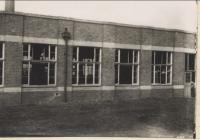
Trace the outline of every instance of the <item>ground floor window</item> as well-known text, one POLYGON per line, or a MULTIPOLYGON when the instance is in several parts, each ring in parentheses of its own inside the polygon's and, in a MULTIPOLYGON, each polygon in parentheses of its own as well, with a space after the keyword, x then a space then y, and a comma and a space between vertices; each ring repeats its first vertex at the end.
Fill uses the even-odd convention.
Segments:
POLYGON ((157 51, 153 51, 152 54, 152 84, 171 84, 172 82, 172 54, 171 52, 157 51))
POLYGON ((186 83, 195 82, 195 54, 191 54, 187 53, 186 55, 185 53, 185 81, 186 83))
POLYGON ((39 44, 24 44, 23 47, 23 61, 22 80, 22 84, 27 85, 54 85, 56 82, 56 59, 57 49, 55 45, 39 44))
POLYGON ((139 51, 137 50, 119 49, 116 49, 115 54, 115 84, 139 84, 139 51))
POLYGON ((1 42, 0 43, 0 85, 3 85, 4 79, 4 53, 5 43, 1 42))
POLYGON ((73 62, 72 69, 72 84, 79 85, 91 85, 100 84, 101 64, 101 50, 100 48, 88 47, 73 47, 73 57, 72 64, 73 62))

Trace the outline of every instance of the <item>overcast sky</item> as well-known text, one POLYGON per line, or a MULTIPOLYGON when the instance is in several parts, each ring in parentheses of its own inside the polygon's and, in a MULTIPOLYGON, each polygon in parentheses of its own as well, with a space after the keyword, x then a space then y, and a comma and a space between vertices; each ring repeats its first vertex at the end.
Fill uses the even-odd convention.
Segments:
MULTIPOLYGON (((158 27, 177 29, 185 30, 191 32, 196 32, 196 25, 197 21, 196 10, 196 1, 32 1, 34 0, 28 1, 22 1, 16 0, 16 11, 23 12, 34 13, 48 15, 69 17, 81 19, 93 20, 100 21, 105 21, 121 23, 136 25, 140 25, 158 27)), ((0 10, 4 10, 4 1, 0 0, 0 10)))

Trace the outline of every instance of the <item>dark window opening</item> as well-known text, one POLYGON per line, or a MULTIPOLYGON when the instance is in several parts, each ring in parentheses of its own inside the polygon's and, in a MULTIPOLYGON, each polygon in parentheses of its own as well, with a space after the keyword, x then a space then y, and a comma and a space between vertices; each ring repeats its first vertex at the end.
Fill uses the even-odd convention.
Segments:
POLYGON ((30 66, 30 85, 47 85, 48 83, 47 79, 48 73, 48 64, 44 63, 45 64, 41 63, 31 63, 30 66))
POLYGON ((116 49, 115 52, 115 83, 118 84, 136 84, 140 81, 138 81, 139 67, 139 51, 135 50, 121 49, 116 49))
POLYGON ((195 54, 185 54, 185 79, 186 83, 195 82, 195 54))
POLYGON ((120 79, 119 84, 132 84, 132 66, 121 65, 120 68, 120 79))
POLYGON ((23 47, 23 63, 22 80, 22 84, 29 85, 44 85, 55 84, 55 79, 56 73, 55 75, 56 69, 56 46, 52 45, 38 44, 24 44, 23 47))

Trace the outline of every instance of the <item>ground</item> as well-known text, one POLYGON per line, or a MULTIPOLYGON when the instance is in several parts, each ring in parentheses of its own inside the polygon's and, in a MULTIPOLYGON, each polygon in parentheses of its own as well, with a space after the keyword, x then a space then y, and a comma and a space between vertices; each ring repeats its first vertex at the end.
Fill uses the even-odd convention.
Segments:
POLYGON ((89 137, 93 136, 97 137, 101 136, 128 137, 171 137, 192 138, 193 134, 194 99, 174 98, 162 99, 150 98, 148 99, 144 99, 122 102, 123 101, 113 102, 96 103, 78 104, 71 104, 49 105, 24 105, 5 107, 0 107, 0 136, 4 137, 8 136, 80 136, 89 137))

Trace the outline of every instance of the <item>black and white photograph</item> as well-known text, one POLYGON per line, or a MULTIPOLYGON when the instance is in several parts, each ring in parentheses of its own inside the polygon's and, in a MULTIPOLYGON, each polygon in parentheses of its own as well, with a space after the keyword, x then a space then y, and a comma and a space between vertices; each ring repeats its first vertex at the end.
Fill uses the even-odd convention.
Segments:
POLYGON ((200 83, 200 76, 198 72, 200 65, 198 54, 198 36, 197 32, 198 10, 198 1, 193 0, 183 1, 111 1, 107 0, 97 1, 43 0, 0 0, 0 138, 11 137, 94 137, 159 138, 196 138, 196 129, 200 124, 196 125, 197 108, 197 90, 200 83))

